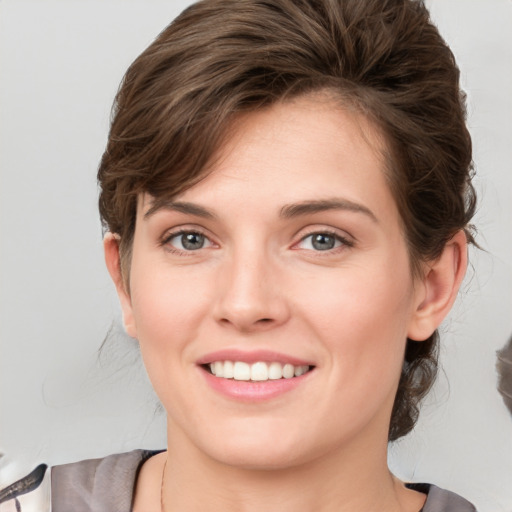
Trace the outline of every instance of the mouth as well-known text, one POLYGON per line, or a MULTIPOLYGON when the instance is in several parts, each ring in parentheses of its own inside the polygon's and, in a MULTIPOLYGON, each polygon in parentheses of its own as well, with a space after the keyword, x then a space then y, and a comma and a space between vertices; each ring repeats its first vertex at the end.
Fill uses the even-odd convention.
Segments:
POLYGON ((261 382, 293 379, 301 376, 311 371, 314 367, 310 365, 294 365, 290 363, 283 363, 276 361, 269 362, 263 361, 258 361, 253 363, 249 363, 242 361, 222 360, 218 360, 211 363, 200 365, 210 374, 218 378, 239 381, 261 382))
POLYGON ((287 354, 262 349, 249 351, 228 348, 207 354, 196 361, 208 387, 228 399, 250 404, 273 401, 306 384, 310 379, 316 367, 310 361, 287 354))

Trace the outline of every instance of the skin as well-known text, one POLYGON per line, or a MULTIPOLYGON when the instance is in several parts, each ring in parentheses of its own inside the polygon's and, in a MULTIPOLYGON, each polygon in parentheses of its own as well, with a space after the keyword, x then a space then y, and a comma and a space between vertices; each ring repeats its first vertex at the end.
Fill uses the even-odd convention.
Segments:
POLYGON ((153 204, 150 195, 140 195, 129 278, 129 293, 119 265, 118 240, 112 234, 105 237, 105 259, 120 296, 127 333, 138 339, 148 374, 168 416, 168 451, 145 462, 138 481, 134 510, 160 510, 160 488, 164 467, 163 492, 165 510, 322 511, 419 511, 426 496, 405 488, 387 469, 387 434, 407 337, 425 340, 448 313, 466 269, 465 236, 460 232, 450 241, 439 259, 424 266, 424 276, 413 279, 400 217, 384 176, 379 133, 365 119, 326 98, 305 97, 237 118, 229 143, 221 149, 206 178, 172 201, 192 204, 212 214, 207 217, 172 205, 145 216, 153 204), (270 400, 256 403, 234 400, 215 391, 207 384, 197 360, 212 351, 234 348, 243 351, 266 349, 306 360, 315 366, 298 387, 270 400), (205 235, 205 245, 198 250, 183 250, 180 229, 205 235), (320 252, 312 243, 311 233, 326 233, 337 239, 334 248, 320 252), (320 202, 336 201, 336 206, 315 211, 295 206, 320 202))

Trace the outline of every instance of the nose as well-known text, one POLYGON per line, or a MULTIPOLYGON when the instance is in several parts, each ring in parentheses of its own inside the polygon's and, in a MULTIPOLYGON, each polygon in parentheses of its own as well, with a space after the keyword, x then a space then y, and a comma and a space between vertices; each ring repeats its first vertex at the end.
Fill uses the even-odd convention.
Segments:
POLYGON ((214 312, 217 321, 223 325, 245 333, 269 330, 285 323, 290 316, 289 303, 286 297, 286 288, 278 277, 280 273, 276 265, 271 263, 271 259, 265 255, 263 250, 244 250, 237 253, 225 263, 222 271, 219 276, 217 301, 215 305, 214 312))

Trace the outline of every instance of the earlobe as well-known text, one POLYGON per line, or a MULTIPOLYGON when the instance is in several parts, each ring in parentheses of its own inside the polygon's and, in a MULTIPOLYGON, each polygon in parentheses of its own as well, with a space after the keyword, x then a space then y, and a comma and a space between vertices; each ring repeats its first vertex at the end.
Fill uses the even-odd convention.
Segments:
POLYGON ((129 336, 136 338, 137 334, 129 292, 126 288, 125 281, 122 274, 119 249, 119 237, 113 233, 107 232, 104 237, 104 255, 107 268, 116 288, 120 302, 123 316, 123 323, 126 331, 129 336))
POLYGON ((465 274, 467 266, 467 242, 465 233, 461 230, 454 235, 446 244, 439 258, 428 264, 421 284, 418 288, 417 301, 411 320, 408 333, 408 338, 418 341, 425 340, 437 329, 452 307, 465 274))

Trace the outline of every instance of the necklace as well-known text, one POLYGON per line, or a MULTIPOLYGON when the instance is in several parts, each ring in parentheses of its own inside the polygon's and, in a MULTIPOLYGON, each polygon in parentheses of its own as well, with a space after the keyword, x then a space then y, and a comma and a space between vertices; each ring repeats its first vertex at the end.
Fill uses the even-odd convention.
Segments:
POLYGON ((167 458, 164 463, 164 467, 163 469, 161 483, 160 494, 160 498, 161 512, 165 512, 165 508, 163 495, 163 491, 165 476, 165 472, 166 470, 167 458))

